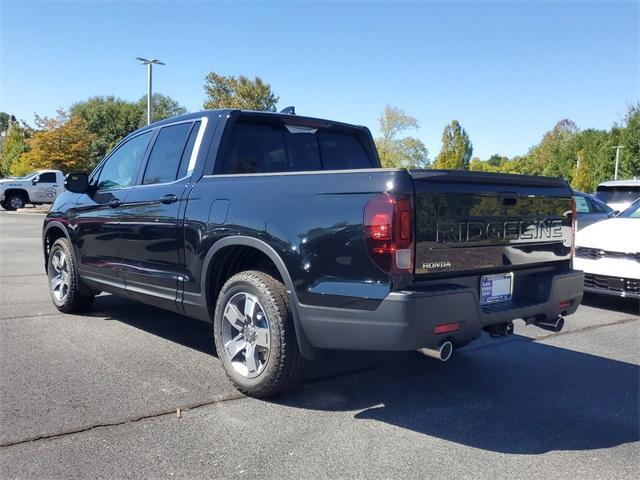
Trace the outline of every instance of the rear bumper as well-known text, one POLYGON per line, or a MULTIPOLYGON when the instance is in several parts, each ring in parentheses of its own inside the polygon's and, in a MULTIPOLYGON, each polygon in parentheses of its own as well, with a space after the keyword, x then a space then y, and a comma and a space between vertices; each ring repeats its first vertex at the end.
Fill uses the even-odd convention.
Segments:
POLYGON ((550 320, 574 313, 583 298, 583 273, 571 270, 563 273, 549 273, 527 279, 536 284, 534 290, 539 294, 514 296, 514 301, 480 307, 477 289, 470 287, 468 282, 441 284, 410 290, 390 293, 374 311, 355 310, 303 305, 299 306, 300 320, 306 337, 311 345, 318 348, 365 350, 407 350, 435 346, 446 340, 454 342, 464 342, 478 337, 485 326, 507 322, 520 318, 534 317, 538 320, 550 320), (437 335, 433 332, 436 325, 459 321, 460 329, 455 332, 437 335), (559 310, 559 303, 570 301, 570 306, 559 310))

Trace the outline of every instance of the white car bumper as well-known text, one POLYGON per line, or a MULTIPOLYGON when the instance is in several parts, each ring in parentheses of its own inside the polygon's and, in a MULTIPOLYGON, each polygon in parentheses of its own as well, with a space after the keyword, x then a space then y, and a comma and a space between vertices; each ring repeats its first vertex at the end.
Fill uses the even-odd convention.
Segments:
POLYGON ((576 256, 573 263, 573 268, 577 270, 582 270, 585 274, 585 281, 584 290, 590 292, 600 293, 624 297, 640 298, 640 261, 630 258, 609 258, 605 257, 596 259, 584 258, 576 256))

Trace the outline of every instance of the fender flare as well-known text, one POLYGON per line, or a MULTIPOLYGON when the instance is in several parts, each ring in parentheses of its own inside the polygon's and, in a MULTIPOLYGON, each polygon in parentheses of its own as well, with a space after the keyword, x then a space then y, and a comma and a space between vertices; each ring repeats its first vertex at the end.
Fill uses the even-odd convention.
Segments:
POLYGON ((25 203, 32 203, 30 197, 29 191, 26 188, 22 187, 11 187, 9 188, 8 188, 4 191, 5 195, 5 202, 7 198, 7 197, 15 193, 17 193, 21 195, 25 198, 25 203))
POLYGON ((265 242, 256 238, 252 237, 237 235, 231 235, 223 238, 217 241, 209 250, 203 262, 203 268, 201 278, 201 291, 206 303, 206 308, 209 314, 209 318, 213 318, 213 313, 214 305, 210 305, 208 301, 206 301, 208 293, 208 286, 207 284, 211 265, 216 254, 225 247, 234 246, 246 246, 254 248, 262 252, 273 262, 285 284, 285 289, 289 298, 289 302, 293 318, 299 348, 302 355, 309 359, 314 359, 317 354, 315 350, 308 341, 304 333, 300 318, 298 305, 299 305, 293 282, 284 262, 278 253, 269 245, 265 242))
POLYGON ((42 238, 43 253, 45 261, 45 274, 47 271, 47 260, 46 241, 46 237, 48 232, 53 228, 59 228, 70 243, 72 243, 67 229, 63 223, 56 221, 49 221, 43 229, 42 238))

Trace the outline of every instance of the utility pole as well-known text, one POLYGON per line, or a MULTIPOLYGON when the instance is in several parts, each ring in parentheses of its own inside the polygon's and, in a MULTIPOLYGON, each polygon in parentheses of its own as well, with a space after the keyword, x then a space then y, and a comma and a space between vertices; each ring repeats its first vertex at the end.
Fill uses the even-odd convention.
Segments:
POLYGON ((140 57, 136 57, 136 60, 140 61, 143 65, 147 65, 148 69, 148 74, 147 113, 147 126, 152 122, 152 69, 154 64, 159 65, 166 65, 157 59, 148 59, 140 57))
POLYGON ((614 180, 618 180, 619 164, 619 157, 620 149, 625 147, 622 145, 618 145, 610 148, 616 148, 615 167, 614 176, 614 180))

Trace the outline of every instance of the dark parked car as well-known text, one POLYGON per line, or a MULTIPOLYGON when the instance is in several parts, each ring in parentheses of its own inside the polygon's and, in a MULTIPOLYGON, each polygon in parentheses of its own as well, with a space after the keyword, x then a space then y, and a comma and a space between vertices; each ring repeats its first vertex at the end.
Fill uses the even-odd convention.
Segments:
POLYGON ((574 191, 574 197, 576 204, 576 209, 578 222, 577 223, 578 229, 581 229, 593 223, 613 217, 617 212, 610 207, 605 203, 594 196, 578 191, 574 191))
POLYGON ((368 128, 290 114, 223 110, 188 115, 153 124, 128 135, 90 174, 74 173, 66 176, 66 192, 59 196, 43 222, 44 259, 54 305, 65 313, 89 308, 97 292, 106 291, 213 323, 213 338, 226 373, 243 393, 264 397, 290 388, 300 382, 308 365, 324 349, 391 350, 417 349, 445 361, 454 349, 477 339, 483 329, 495 337, 511 334, 515 318, 555 331, 562 329, 562 316, 575 312, 582 298, 583 274, 572 269, 575 211, 571 188, 561 179, 454 171, 382 169, 368 128))

